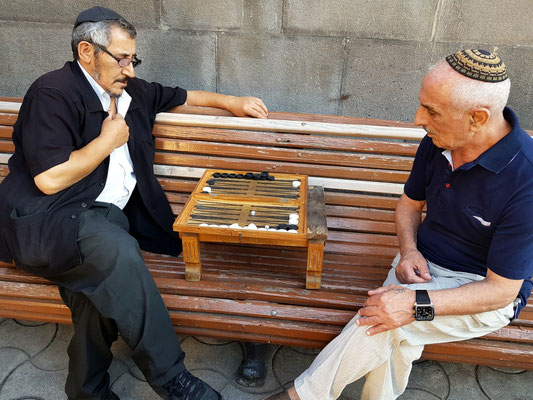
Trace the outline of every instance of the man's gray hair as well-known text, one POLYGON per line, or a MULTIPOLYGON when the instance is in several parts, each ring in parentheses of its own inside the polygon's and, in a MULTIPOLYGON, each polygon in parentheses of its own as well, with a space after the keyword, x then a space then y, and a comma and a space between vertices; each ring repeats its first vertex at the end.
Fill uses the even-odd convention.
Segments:
POLYGON ((467 78, 457 80, 452 90, 452 100, 453 104, 458 110, 465 111, 480 107, 488 108, 493 116, 501 115, 507 103, 510 91, 511 83, 509 79, 499 82, 485 82, 467 78))
MULTIPOLYGON (((79 59, 78 46, 80 42, 85 41, 107 47, 110 43, 110 36, 111 28, 117 27, 129 34, 130 38, 135 39, 137 34, 136 30, 132 24, 123 19, 104 21, 92 22, 86 22, 79 25, 73 29, 71 43, 73 55, 75 60, 79 59)), ((101 50, 95 45, 95 53, 97 53, 101 50)))

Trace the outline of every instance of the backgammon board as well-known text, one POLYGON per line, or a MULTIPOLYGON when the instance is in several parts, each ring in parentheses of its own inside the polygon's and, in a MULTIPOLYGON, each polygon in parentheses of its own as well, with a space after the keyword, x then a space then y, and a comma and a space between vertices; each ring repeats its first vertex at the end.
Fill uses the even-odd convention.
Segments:
POLYGON ((183 255, 186 266, 186 280, 200 281, 201 267, 199 242, 240 243, 263 245, 277 245, 303 247, 308 247, 308 279, 306 284, 307 288, 318 288, 320 284, 320 275, 322 264, 324 240, 323 236, 316 241, 316 234, 308 230, 307 222, 308 216, 308 180, 306 175, 298 175, 277 173, 216 170, 206 170, 172 227, 179 233, 183 243, 183 255), (316 277, 318 271, 318 282, 316 277))

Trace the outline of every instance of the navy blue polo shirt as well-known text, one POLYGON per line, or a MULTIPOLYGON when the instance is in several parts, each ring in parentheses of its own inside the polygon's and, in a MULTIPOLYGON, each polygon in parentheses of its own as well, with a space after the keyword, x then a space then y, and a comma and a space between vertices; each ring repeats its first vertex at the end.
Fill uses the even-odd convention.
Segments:
POLYGON ((413 200, 426 201, 427 214, 418 231, 417 238, 418 249, 428 260, 451 270, 462 271, 485 276, 488 269, 503 277, 511 279, 525 279, 519 295, 519 309, 523 308, 531 292, 533 271, 533 139, 519 126, 518 117, 507 107, 503 114, 513 128, 506 136, 472 162, 465 164, 453 171, 441 148, 436 147, 428 136, 423 139, 418 149, 410 176, 404 187, 405 194, 413 200))

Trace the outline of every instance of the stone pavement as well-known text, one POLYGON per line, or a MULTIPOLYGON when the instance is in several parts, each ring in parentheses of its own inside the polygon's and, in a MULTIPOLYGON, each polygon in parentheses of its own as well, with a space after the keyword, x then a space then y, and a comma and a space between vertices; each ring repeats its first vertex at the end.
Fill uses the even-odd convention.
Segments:
MULTIPOLYGON (((66 400, 63 389, 68 363, 66 348, 72 334, 72 326, 0 318, 0 400, 66 400)), ((224 400, 259 400, 287 385, 311 363, 317 351, 310 349, 270 345, 267 355, 268 365, 268 378, 263 388, 244 389, 235 383, 235 373, 243 357, 243 347, 239 342, 187 336, 180 339, 186 355, 186 366, 196 375, 205 380, 222 393, 224 400)), ((401 396, 401 400, 519 400, 533 399, 533 371, 507 370, 461 364, 427 361, 419 361, 414 365, 407 391, 401 396)), ((158 400, 130 358, 130 351, 120 338, 113 346, 114 359, 110 371, 113 390, 124 400, 158 400)), ((361 380, 347 387, 340 398, 346 400, 359 400, 362 384, 361 380)))

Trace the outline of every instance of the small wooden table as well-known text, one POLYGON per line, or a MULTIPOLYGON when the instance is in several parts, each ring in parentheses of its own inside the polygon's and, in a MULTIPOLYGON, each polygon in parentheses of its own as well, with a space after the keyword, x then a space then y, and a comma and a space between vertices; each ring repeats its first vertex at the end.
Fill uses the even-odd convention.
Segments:
POLYGON ((324 246, 327 236, 324 195, 323 187, 319 186, 308 187, 307 176, 303 175, 216 170, 206 170, 172 228, 179 233, 183 244, 183 257, 186 265, 185 278, 191 281, 200 281, 201 275, 200 242, 239 243, 263 245, 278 245, 300 247, 307 247, 308 251, 306 281, 306 289, 320 289, 324 246))

